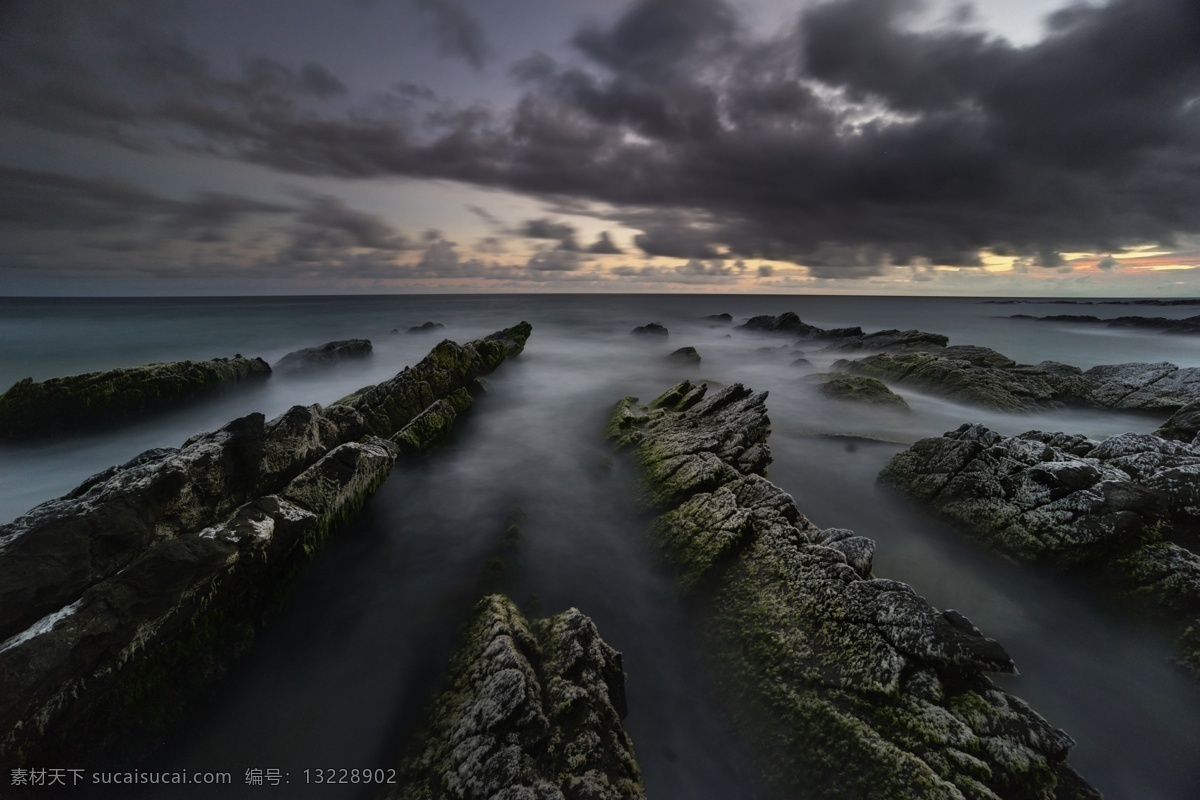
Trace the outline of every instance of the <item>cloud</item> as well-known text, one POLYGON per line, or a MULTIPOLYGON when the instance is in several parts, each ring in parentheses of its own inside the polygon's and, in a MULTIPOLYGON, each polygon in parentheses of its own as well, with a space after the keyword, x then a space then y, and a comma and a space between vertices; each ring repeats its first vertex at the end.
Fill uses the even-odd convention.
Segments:
POLYGON ((537 272, 574 272, 579 270, 584 264, 583 258, 578 252, 561 249, 541 251, 533 255, 527 263, 528 269, 537 272))
POLYGON ((444 55, 461 58, 477 70, 482 69, 490 54, 490 50, 482 25, 467 9, 461 0, 415 0, 417 7, 432 17, 440 50, 444 55))
POLYGON ((586 248, 586 252, 593 254, 611 255, 620 254, 623 252, 612 240, 608 232, 601 232, 597 240, 586 248))
POLYGON ((577 229, 572 225, 555 221, 548 218, 540 218, 526 221, 513 233, 524 238, 544 240, 559 240, 559 250, 578 252, 580 248, 576 240, 577 229))
POLYGON ((1119 262, 1110 254, 1105 254, 1095 265, 1095 267, 1102 270, 1110 270, 1119 267, 1119 262))
MULTIPOLYGON (((358 104, 337 77, 316 63, 296 67, 256 58, 223 72, 190 47, 169 18, 135 13, 137 3, 24 3, 0 57, 0 111, 6 119, 144 150, 182 149, 309 176, 437 178, 514 191, 551 203, 596 204, 606 221, 642 231, 633 241, 644 254, 685 259, 756 258, 806 265, 815 276, 869 278, 916 260, 938 265, 979 266, 978 251, 990 249, 1049 266, 1046 256, 1063 252, 1115 252, 1135 244, 1169 243, 1200 231, 1200 12, 1192 0, 1115 0, 1099 5, 1076 5, 1051 17, 1045 39, 1025 47, 950 23, 928 31, 909 27, 905 0, 834 0, 808 8, 788 30, 776 36, 756 36, 725 0, 639 0, 609 25, 588 25, 573 37, 574 55, 562 63, 545 56, 527 58, 513 71, 524 91, 512 107, 494 110, 435 101, 358 104)), ((464 58, 481 66, 485 50, 456 22, 462 3, 420 0, 464 58)), ((114 199, 112 212, 94 202, 91 225, 126 206, 114 199)))
MULTIPOLYGON (((116 234, 184 237, 212 241, 220 238, 223 231, 251 215, 260 214, 277 215, 295 212, 294 206, 256 200, 237 195, 207 191, 195 191, 186 199, 169 198, 123 181, 107 177, 89 178, 0 166, 0 227, 39 231, 111 232, 116 234)), ((118 249, 115 241, 108 241, 107 249, 118 249)), ((131 244, 132 240, 124 238, 122 247, 131 244)), ((92 246, 99 246, 100 240, 92 240, 92 246)))

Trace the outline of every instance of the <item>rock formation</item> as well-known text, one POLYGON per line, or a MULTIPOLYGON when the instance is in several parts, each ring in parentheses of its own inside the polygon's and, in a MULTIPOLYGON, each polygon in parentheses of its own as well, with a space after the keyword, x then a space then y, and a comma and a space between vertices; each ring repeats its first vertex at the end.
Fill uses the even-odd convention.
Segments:
POLYGON ((802 340, 817 340, 829 342, 824 350, 839 351, 870 350, 908 352, 912 351, 939 350, 948 344, 949 338, 943 335, 916 330, 903 331, 892 329, 866 333, 859 327, 824 329, 805 323, 793 312, 786 312, 778 316, 763 315, 750 318, 747 322, 739 327, 750 330, 794 334, 802 340))
POLYGON ((905 400, 891 391, 883 382, 874 378, 837 373, 823 373, 807 377, 806 379, 817 383, 822 394, 829 398, 877 406, 891 407, 908 410, 909 406, 905 400))
POLYGON ((642 476, 645 503, 659 512, 650 539, 678 571, 713 678, 731 716, 749 740, 777 796, 924 798, 1098 798, 1065 761, 1073 742, 1018 699, 997 688, 985 674, 990 671, 1011 672, 1015 668, 1004 650, 954 611, 938 612, 905 584, 872 576, 873 542, 843 529, 818 529, 803 516, 790 496, 762 476, 770 458, 765 397, 735 383, 708 397, 705 386, 682 382, 644 408, 630 397, 617 406, 606 433, 621 447, 632 451, 642 476))
POLYGON ((65 431, 92 429, 140 418, 146 414, 176 406, 248 379, 268 377, 271 367, 260 358, 247 359, 237 354, 235 358, 148 364, 143 366, 50 379, 40 382, 27 378, 15 384, 0 397, 0 439, 41 439, 65 431))
POLYGON ((477 379, 522 349, 531 329, 526 322, 465 346, 444 340, 423 360, 384 383, 364 389, 328 408, 297 406, 268 423, 256 413, 190 439, 177 449, 156 449, 92 477, 63 497, 41 505, 0 530, 0 693, 10 701, 0 705, 0 762, 60 756, 95 757, 116 746, 127 748, 171 724, 194 689, 217 675, 244 649, 311 554, 335 526, 352 517, 386 477, 398 455, 432 446, 469 401, 477 379))
POLYGON ((347 359, 369 356, 373 348, 370 340, 360 339, 329 342, 320 346, 301 349, 290 353, 281 358, 274 366, 275 370, 281 372, 298 371, 310 368, 332 364, 347 359))
POLYGON ((1127 316, 1112 318, 1100 318, 1093 315, 1053 315, 1038 317, 1021 314, 1010 317, 1052 322, 1095 324, 1102 324, 1107 327, 1120 328, 1133 328, 1158 331, 1169 334, 1200 334, 1200 315, 1179 319, 1157 317, 1127 316))
POLYGON ((490 595, 479 602, 464 632, 464 643, 453 659, 443 689, 434 706, 427 726, 400 767, 397 784, 384 796, 396 800, 470 800, 486 798, 633 800, 645 797, 633 747, 620 722, 627 713, 621 656, 601 639, 593 622, 575 608, 543 620, 527 621, 512 602, 502 595, 490 595))
POLYGON ((444 328, 444 324, 429 321, 417 326, 413 326, 407 329, 406 333, 412 334, 427 333, 444 328))
POLYGON ((1171 363, 1100 365, 1085 371, 1069 365, 1048 361, 1033 365, 1023 365, 987 347, 959 345, 932 352, 895 354, 882 353, 855 360, 838 360, 832 369, 900 383, 960 402, 1006 411, 1024 411, 1061 408, 1074 405, 1126 409, 1176 409, 1194 399, 1200 399, 1200 368, 1180 368, 1171 363))
MULTIPOLYGON (((965 425, 943 436, 921 440, 892 459, 881 472, 878 480, 922 502, 939 516, 971 532, 995 549, 1018 559, 1076 571, 1136 601, 1180 632, 1191 626, 1200 632, 1200 557, 1176 542, 1194 542, 1200 531, 1200 447, 1148 434, 1126 433, 1098 443, 1076 435, 1035 431, 1007 438, 980 425, 965 425)), ((1200 641, 1194 635, 1181 638, 1185 662, 1200 668, 1200 641)))
POLYGON ((630 333, 640 336, 658 336, 667 337, 669 333, 667 328, 656 322, 652 322, 642 326, 635 327, 630 333))
POLYGON ((687 364, 697 364, 701 362, 701 357, 695 348, 690 346, 680 348, 672 352, 667 358, 677 362, 687 364))

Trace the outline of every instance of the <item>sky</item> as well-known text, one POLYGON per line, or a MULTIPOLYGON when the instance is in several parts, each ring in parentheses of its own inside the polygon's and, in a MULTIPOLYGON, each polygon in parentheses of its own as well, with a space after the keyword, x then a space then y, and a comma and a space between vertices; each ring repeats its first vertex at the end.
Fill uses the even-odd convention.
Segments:
POLYGON ((1193 0, 1119 0, 1063 3, 1043 0, 327 0, 9 0, 0 5, 0 295, 175 295, 457 292, 688 292, 1200 297, 1200 5, 1193 0))

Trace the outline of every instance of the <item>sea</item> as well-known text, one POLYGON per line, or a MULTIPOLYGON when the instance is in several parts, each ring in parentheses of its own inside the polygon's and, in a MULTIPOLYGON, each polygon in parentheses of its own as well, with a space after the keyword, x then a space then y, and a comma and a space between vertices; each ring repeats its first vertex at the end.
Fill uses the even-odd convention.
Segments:
MULTIPOLYGON (((313 782, 317 771, 391 768, 439 682, 475 596, 481 572, 511 514, 522 513, 522 536, 511 595, 548 615, 575 606, 594 619, 603 637, 623 654, 629 704, 627 724, 651 800, 766 797, 751 755, 714 700, 671 574, 645 545, 648 516, 636 506, 631 466, 601 436, 612 405, 627 395, 648 401, 682 379, 767 390, 774 461, 767 473, 817 526, 849 528, 876 541, 875 575, 906 582, 938 608, 955 608, 1009 651, 1020 673, 995 679, 1076 740, 1070 763, 1109 798, 1200 798, 1200 690, 1172 662, 1175 648, 1165 633, 1065 576, 1009 562, 874 482, 887 460, 916 440, 980 422, 1008 436, 1036 428, 1103 438, 1127 431, 1152 432, 1166 415, 1078 409, 1015 415, 966 406, 897 386, 912 412, 869 410, 821 399, 808 377, 846 356, 789 337, 736 329, 749 316, 793 311, 817 327, 916 328, 946 334, 953 344, 987 345, 1025 364, 1053 360, 1084 367, 1134 361, 1200 366, 1200 338, 1092 324, 1045 323, 1012 314, 1193 317, 1197 306, 1140 306, 974 298, 703 295, 380 295, 335 297, 0 299, 0 390, 16 382, 158 362, 244 355, 274 362, 290 351, 339 339, 368 338, 375 344, 371 357, 237 387, 204 401, 103 432, 0 447, 0 521, 7 521, 149 448, 174 446, 252 411, 274 417, 294 405, 327 404, 418 362, 441 337, 465 342, 527 319, 534 329, 524 353, 486 378, 488 389, 442 450, 396 469, 363 512, 312 562, 290 604, 274 617, 254 647, 138 769, 228 772, 233 785, 177 787, 170 797, 369 798, 378 787, 313 782), (697 348, 700 364, 680 364, 666 356, 683 345, 697 348), (667 327, 668 337, 636 337, 630 330, 654 321, 667 327), (429 320, 445 326, 430 335, 406 332, 429 320), (732 314, 732 326, 708 317, 732 314)), ((120 797, 163 797, 159 789, 120 797)))

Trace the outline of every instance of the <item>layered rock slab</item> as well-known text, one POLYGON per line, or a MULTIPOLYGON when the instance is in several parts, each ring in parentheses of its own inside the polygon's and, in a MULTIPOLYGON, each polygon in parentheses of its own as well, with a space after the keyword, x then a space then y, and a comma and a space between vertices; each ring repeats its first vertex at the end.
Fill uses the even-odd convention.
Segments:
POLYGON ((630 397, 617 406, 606 432, 621 447, 632 451, 643 478, 645 503, 659 512, 650 538, 677 569, 692 608, 693 620, 727 708, 756 751, 778 796, 905 798, 1098 797, 1065 761, 1073 741, 1013 696, 998 689, 985 673, 1015 671, 1005 651, 954 611, 939 613, 905 584, 872 576, 873 543, 844 529, 818 529, 802 515, 791 497, 762 476, 770 460, 765 396, 735 384, 709 396, 706 387, 683 382, 644 408, 630 397))
MULTIPOLYGON (((332 528, 351 517, 380 484, 400 453, 417 453, 437 443, 456 416, 469 406, 476 379, 522 349, 531 327, 526 322, 465 346, 442 341, 421 363, 330 408, 296 406, 268 424, 259 413, 235 420, 217 432, 195 436, 178 449, 156 449, 89 479, 63 498, 45 503, 0 530, 0 692, 21 700, 0 710, 0 759, 8 760, 92 745, 93 751, 125 728, 102 721, 171 697, 177 683, 181 695, 217 675, 257 629, 262 615, 332 528)), ((153 723, 153 714, 138 714, 128 724, 153 723)), ((180 703, 163 701, 164 714, 180 703)))
MULTIPOLYGON (((1126 433, 1098 443, 1078 435, 1032 431, 1010 438, 982 426, 965 424, 954 432, 922 440, 895 456, 880 473, 879 481, 917 499, 939 516, 972 533, 994 549, 1021 560, 1077 571, 1133 599, 1180 632, 1200 619, 1200 556, 1175 542, 1195 542, 1200 534, 1200 447, 1150 434, 1126 433)), ((1193 636, 1180 639, 1185 662, 1200 664, 1200 647, 1193 636)))
POLYGON ((396 800, 480 800, 494 798, 633 800, 645 797, 631 742, 620 722, 627 713, 621 655, 602 640, 593 622, 575 608, 543 620, 528 621, 508 598, 497 594, 481 599, 464 630, 464 642, 453 659, 443 689, 434 704, 428 723, 400 767, 397 786, 383 796, 396 800))
POLYGON ((94 429, 139 418, 146 414, 179 405, 249 379, 264 378, 270 375, 271 367, 260 358, 247 359, 239 355, 234 358, 147 364, 142 366, 50 379, 39 382, 27 378, 15 384, 0 397, 0 439, 38 439, 64 432, 94 429))

